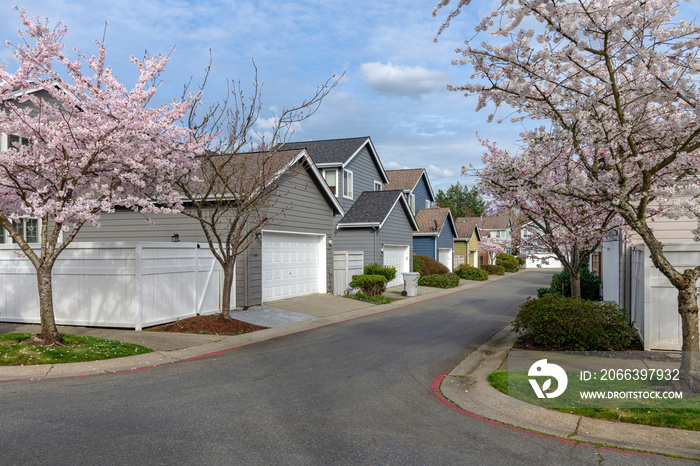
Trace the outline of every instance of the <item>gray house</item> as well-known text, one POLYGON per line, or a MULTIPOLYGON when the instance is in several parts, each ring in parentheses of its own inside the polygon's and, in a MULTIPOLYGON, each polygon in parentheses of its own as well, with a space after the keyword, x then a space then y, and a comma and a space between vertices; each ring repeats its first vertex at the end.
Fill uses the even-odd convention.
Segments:
POLYGON ((407 199, 400 190, 383 193, 384 185, 390 181, 370 137, 286 143, 285 148, 305 148, 323 175, 328 185, 347 214, 335 216, 333 246, 335 252, 355 252, 362 251, 364 264, 376 263, 393 266, 398 270, 397 278, 390 286, 403 284, 401 273, 412 271, 412 235, 417 228, 407 199))
MULTIPOLYGON (((266 302, 304 295, 332 291, 333 250, 332 245, 334 216, 342 216, 345 212, 305 150, 280 150, 273 155, 280 158, 280 166, 284 167, 273 181, 277 184, 274 204, 269 210, 271 221, 258 232, 252 245, 237 258, 236 267, 235 302, 238 307, 258 305, 266 302)), ((111 214, 104 214, 101 218, 101 227, 97 229, 86 225, 79 233, 76 241, 154 241, 163 242, 175 240, 198 243, 208 248, 203 231, 198 221, 182 214, 165 214, 151 215, 153 225, 147 225, 144 215, 123 208, 111 214)))
POLYGON ((367 191, 361 194, 346 214, 338 223, 334 238, 336 250, 363 251, 365 264, 376 263, 397 268, 397 277, 386 286, 397 286, 403 283, 402 273, 412 271, 412 260, 411 245, 413 232, 419 229, 401 190, 392 191, 367 191))

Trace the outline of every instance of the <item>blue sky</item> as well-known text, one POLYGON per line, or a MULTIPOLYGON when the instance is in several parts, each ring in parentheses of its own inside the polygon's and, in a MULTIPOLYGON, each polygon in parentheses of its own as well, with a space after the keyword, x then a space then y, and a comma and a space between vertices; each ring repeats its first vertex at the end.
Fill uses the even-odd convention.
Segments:
MULTIPOLYGON (((427 168, 435 191, 458 181, 472 185, 472 180, 459 176, 462 165, 480 165, 482 150, 474 134, 497 141, 501 146, 515 151, 520 125, 487 123, 487 111, 475 112, 476 99, 445 90, 448 84, 459 84, 469 77, 469 69, 450 64, 463 39, 471 35, 467 18, 460 17, 435 44, 433 39, 446 13, 434 18, 431 14, 437 0, 356 0, 349 2, 322 0, 296 1, 274 0, 137 0, 32 0, 18 5, 29 13, 62 21, 70 29, 64 43, 91 56, 96 50, 92 40, 103 36, 105 20, 109 22, 106 34, 109 64, 118 78, 129 85, 137 76, 128 56, 141 57, 146 49, 152 54, 173 52, 157 96, 162 103, 180 95, 187 80, 200 81, 213 51, 212 77, 205 92, 207 101, 221 100, 226 91, 226 79, 239 81, 246 90, 253 77, 252 59, 258 67, 258 79, 263 85, 263 120, 271 115, 269 110, 294 106, 313 94, 315 88, 334 75, 346 74, 315 115, 298 127, 291 140, 304 140, 370 136, 386 168, 427 168)), ((0 5, 0 39, 16 43, 20 22, 11 4, 0 5)), ((9 72, 16 66, 6 47, 0 47, 0 61, 8 64, 9 72)), ((475 3, 471 9, 488 8, 487 2, 475 3)))

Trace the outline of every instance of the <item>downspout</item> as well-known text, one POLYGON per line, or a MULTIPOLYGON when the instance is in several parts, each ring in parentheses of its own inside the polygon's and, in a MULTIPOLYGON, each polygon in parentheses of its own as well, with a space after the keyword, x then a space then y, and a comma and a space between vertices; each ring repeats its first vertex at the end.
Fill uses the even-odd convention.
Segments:
POLYGON ((380 263, 377 259, 378 255, 378 226, 375 225, 373 228, 374 230, 374 254, 373 252, 374 263, 380 263))

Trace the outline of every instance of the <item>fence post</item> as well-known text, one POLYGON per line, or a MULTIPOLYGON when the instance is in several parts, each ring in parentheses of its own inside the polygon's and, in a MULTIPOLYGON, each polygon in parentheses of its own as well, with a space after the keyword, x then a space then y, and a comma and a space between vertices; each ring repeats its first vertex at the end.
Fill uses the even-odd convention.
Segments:
POLYGON ((141 331, 143 326, 143 295, 142 272, 142 244, 138 243, 135 247, 135 268, 134 272, 135 288, 135 292, 137 301, 136 312, 136 319, 135 331, 141 331))
POLYGON ((193 306, 193 310, 195 315, 199 315, 198 296, 198 255, 199 257, 198 250, 198 245, 196 243, 194 253, 194 275, 193 306))

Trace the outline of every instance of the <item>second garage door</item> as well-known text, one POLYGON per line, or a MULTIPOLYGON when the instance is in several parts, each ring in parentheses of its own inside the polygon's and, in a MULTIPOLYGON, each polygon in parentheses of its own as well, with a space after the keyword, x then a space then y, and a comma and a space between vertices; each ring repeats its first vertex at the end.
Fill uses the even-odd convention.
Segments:
POLYGON ((279 300, 293 297, 326 292, 325 281, 325 236, 308 234, 267 232, 263 233, 262 248, 262 279, 263 302, 279 300))
POLYGON ((387 284, 387 287, 402 285, 404 281, 402 273, 409 272, 410 258, 409 256, 410 252, 410 246, 404 246, 384 245, 384 266, 391 266, 395 268, 397 272, 395 279, 387 284))

